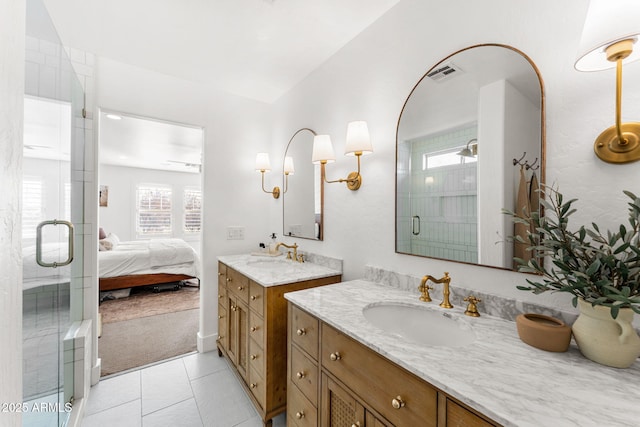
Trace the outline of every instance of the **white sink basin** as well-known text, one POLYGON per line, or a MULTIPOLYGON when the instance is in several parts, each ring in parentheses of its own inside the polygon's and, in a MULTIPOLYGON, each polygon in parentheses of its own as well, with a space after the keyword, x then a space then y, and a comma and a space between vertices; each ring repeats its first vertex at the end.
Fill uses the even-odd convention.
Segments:
POLYGON ((363 308, 363 315, 371 324, 388 333, 404 339, 430 346, 460 347, 472 343, 476 338, 475 333, 467 323, 450 317, 449 313, 424 307, 391 303, 373 303, 363 308))

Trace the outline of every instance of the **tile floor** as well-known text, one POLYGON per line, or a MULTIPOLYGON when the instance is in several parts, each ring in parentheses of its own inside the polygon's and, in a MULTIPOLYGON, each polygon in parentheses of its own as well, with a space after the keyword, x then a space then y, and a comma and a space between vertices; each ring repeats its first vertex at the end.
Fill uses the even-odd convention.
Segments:
MULTIPOLYGON (((104 379, 91 389, 85 412, 82 427, 126 426, 146 427, 175 426, 188 427, 195 426, 236 427, 259 427, 263 425, 251 402, 235 376, 225 358, 218 357, 217 351, 205 353, 194 353, 145 368, 104 379)), ((282 427, 286 426, 285 415, 281 414, 273 420, 273 427, 282 427)))

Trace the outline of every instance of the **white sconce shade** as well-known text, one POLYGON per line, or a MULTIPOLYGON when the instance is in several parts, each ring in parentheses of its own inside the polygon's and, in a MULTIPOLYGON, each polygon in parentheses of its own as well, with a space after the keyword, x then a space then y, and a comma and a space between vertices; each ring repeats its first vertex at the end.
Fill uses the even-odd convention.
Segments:
POLYGON ((287 175, 293 175, 295 171, 294 166, 293 157, 289 156, 286 156, 284 162, 284 173, 287 175))
POLYGON ((256 171, 267 172, 271 170, 270 162, 268 153, 258 153, 256 157, 256 161, 255 168, 256 171))
POLYGON ((355 121, 349 123, 347 129, 347 133, 345 147, 345 155, 356 155, 356 153, 369 154, 373 152, 367 125, 366 121, 355 121))
POLYGON ((335 156, 330 137, 329 135, 314 135, 313 146, 312 163, 317 164, 324 163, 330 163, 335 162, 335 156))
MULTIPOLYGON (((604 49, 615 42, 632 38, 635 45, 640 34, 640 0, 591 0, 588 8, 575 66, 578 71, 597 71, 615 67, 617 62, 608 60, 604 49)), ((623 60, 624 64, 640 59, 640 49, 634 49, 633 53, 623 60)))

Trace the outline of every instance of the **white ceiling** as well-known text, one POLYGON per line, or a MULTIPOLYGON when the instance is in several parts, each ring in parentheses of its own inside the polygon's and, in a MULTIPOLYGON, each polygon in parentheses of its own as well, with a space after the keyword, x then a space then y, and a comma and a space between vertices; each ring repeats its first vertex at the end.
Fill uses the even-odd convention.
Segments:
POLYGON ((100 56, 170 75, 202 83, 234 94, 266 102, 275 101, 396 4, 398 0, 116 0, 44 0, 63 43, 68 46, 92 52, 100 56))
POLYGON ((198 128, 111 112, 102 110, 100 114, 100 163, 123 166, 174 171, 200 173, 201 158, 203 139, 203 130, 198 128), (113 119, 114 116, 121 119, 113 119))

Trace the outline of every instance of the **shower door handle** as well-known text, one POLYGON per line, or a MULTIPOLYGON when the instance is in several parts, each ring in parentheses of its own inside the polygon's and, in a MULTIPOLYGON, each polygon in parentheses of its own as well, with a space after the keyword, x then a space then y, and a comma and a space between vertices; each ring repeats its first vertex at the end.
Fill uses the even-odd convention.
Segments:
POLYGON ((49 267, 54 268, 68 265, 73 261, 74 255, 74 227, 72 223, 68 221, 55 219, 41 222, 37 227, 36 242, 36 260, 37 264, 43 267, 49 267), (57 262, 47 263, 42 260, 42 228, 47 225, 52 225, 57 226, 58 224, 67 226, 69 230, 68 241, 68 255, 66 260, 62 262, 57 262))
POLYGON ((416 215, 412 217, 412 234, 415 235, 419 235, 420 233, 420 217, 416 215))

